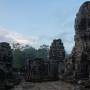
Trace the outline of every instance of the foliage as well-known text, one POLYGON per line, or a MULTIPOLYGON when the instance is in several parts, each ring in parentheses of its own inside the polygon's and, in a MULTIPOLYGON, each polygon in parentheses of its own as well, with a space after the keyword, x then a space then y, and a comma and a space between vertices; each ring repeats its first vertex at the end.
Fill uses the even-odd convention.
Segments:
POLYGON ((48 58, 49 53, 48 55, 49 51, 49 46, 47 45, 41 45, 39 49, 36 49, 28 45, 24 46, 21 45, 17 43, 15 44, 13 44, 13 66, 18 69, 20 69, 26 65, 24 64, 28 61, 26 60, 35 60, 35 58, 41 58, 45 60, 49 59, 48 58))
POLYGON ((13 51, 13 67, 20 69, 21 68, 24 66, 24 58, 23 53, 20 49, 16 49, 14 50, 13 51))
POLYGON ((23 50, 25 60, 26 59, 27 61, 27 59, 32 60, 34 60, 36 58, 37 50, 36 49, 32 47, 29 47, 23 50))
POLYGON ((44 45, 40 46, 40 47, 37 51, 37 58, 41 58, 45 60, 47 60, 49 56, 48 57, 49 53, 49 46, 45 45, 44 45))

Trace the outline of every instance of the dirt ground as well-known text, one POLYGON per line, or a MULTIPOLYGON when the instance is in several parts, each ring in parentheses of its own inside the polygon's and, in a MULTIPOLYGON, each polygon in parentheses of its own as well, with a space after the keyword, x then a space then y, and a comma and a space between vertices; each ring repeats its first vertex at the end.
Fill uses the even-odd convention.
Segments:
POLYGON ((71 84, 61 81, 54 81, 52 82, 46 82, 38 83, 24 82, 17 86, 15 86, 15 88, 11 90, 74 90, 74 86, 71 84))

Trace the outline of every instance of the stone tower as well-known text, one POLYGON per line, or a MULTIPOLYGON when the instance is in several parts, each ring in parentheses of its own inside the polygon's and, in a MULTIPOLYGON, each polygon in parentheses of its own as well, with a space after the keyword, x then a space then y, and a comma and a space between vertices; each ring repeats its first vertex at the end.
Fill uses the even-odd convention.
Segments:
POLYGON ((50 48, 49 57, 52 61, 53 60, 61 62, 64 60, 65 56, 65 52, 63 44, 61 40, 62 39, 56 39, 58 40, 53 40, 53 41, 50 48))
POLYGON ((62 74, 64 70, 64 66, 65 52, 64 47, 62 42, 61 39, 57 39, 53 40, 53 41, 51 45, 49 53, 49 57, 51 65, 51 70, 52 74, 54 77, 58 77, 58 74, 62 74))
POLYGON ((90 1, 88 1, 83 4, 81 6, 78 13, 77 13, 75 21, 75 45, 74 49, 73 54, 72 58, 73 57, 72 61, 74 65, 75 73, 75 78, 78 79, 88 79, 89 77, 89 70, 90 56, 90 1))

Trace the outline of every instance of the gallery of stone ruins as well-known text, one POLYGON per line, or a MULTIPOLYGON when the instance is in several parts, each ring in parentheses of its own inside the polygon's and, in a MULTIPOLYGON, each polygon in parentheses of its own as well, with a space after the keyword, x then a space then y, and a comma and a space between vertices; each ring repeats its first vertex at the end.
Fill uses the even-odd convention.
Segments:
MULTIPOLYGON (((74 39, 75 41, 75 45, 70 55, 66 58, 65 55, 65 51, 62 40, 61 39, 57 39, 53 40, 52 44, 51 44, 49 52, 49 56, 48 60, 44 60, 40 58, 36 58, 35 60, 28 60, 25 65, 25 70, 22 75, 23 75, 24 80, 34 82, 47 81, 52 80, 56 80, 61 79, 65 81, 73 82, 74 83, 78 83, 78 81, 81 85, 83 83, 84 86, 90 86, 90 1, 88 1, 81 5, 81 6, 77 14, 76 13, 75 24, 75 35, 74 39)), ((12 65, 12 61, 13 57, 11 48, 9 44, 5 42, 1 42, 3 43, 0 43, 0 87, 3 90, 4 86, 7 87, 9 87, 15 85, 19 82, 17 78, 17 75, 14 74, 18 73, 14 71, 12 65)))

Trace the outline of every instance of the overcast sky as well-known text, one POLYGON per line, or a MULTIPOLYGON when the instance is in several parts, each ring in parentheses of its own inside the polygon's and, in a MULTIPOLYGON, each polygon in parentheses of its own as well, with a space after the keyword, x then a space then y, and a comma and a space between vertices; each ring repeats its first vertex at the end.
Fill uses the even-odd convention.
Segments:
POLYGON ((44 44, 50 45, 53 39, 61 38, 62 39, 67 52, 69 52, 71 51, 73 46, 74 46, 74 22, 75 16, 78 11, 79 8, 82 3, 86 1, 87 0, 0 0, 0 42, 4 41, 11 42, 13 41, 16 42, 27 44, 29 44, 37 48, 41 45, 44 44))

